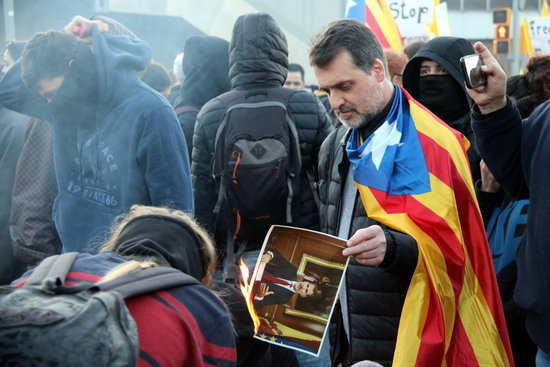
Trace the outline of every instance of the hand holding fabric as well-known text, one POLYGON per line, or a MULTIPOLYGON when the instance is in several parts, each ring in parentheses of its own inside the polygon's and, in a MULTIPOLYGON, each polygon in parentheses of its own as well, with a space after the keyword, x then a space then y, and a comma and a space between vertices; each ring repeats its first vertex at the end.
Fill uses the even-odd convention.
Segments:
POLYGON ((87 43, 92 43, 92 34, 93 24, 97 25, 99 31, 105 33, 109 32, 109 24, 106 23, 100 20, 91 20, 81 16, 75 16, 64 28, 64 32, 73 36, 77 39, 87 43))
POLYGON ((348 240, 347 244, 348 248, 344 249, 342 253, 345 256, 353 256, 360 264, 370 266, 377 266, 381 264, 384 259, 387 247, 387 241, 383 229, 378 225, 373 225, 359 230, 348 240))

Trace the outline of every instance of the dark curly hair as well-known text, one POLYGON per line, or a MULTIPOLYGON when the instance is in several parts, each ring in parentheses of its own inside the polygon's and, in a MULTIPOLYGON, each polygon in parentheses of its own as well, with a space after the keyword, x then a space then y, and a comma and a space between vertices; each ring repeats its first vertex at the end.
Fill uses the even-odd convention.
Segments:
POLYGON ((528 60, 526 78, 529 84, 530 92, 533 98, 534 108, 550 98, 550 56, 546 55, 542 56, 532 57, 528 60))
POLYGON ((44 33, 37 33, 33 37, 26 45, 22 53, 21 68, 22 66, 21 76, 28 88, 36 90, 40 80, 45 80, 60 76, 64 76, 67 72, 69 68, 69 61, 73 59, 79 47, 87 46, 70 35, 60 32, 51 31, 44 33))

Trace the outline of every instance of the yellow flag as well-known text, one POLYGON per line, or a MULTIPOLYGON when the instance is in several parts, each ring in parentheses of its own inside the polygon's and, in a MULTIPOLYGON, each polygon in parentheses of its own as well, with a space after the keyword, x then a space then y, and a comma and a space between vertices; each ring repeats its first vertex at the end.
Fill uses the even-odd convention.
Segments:
POLYGON ((548 17, 548 13, 550 9, 548 5, 548 4, 547 0, 544 0, 541 12, 541 17, 548 17))

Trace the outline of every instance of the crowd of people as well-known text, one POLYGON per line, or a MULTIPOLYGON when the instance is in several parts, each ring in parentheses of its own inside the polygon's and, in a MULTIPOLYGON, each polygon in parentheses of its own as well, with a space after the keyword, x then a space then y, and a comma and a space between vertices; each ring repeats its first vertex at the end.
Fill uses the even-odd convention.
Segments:
MULTIPOLYGON (((306 84, 303 66, 290 62, 285 33, 268 13, 240 15, 233 27, 231 41, 208 35, 189 37, 172 71, 155 61, 148 45, 118 21, 102 16, 73 18, 62 31, 39 32, 26 42, 12 42, 5 47, 0 91, 0 285, 23 287, 36 265, 52 254, 80 252, 66 280, 67 284, 106 280, 149 267, 170 266, 194 277, 198 284, 154 292, 125 300, 138 328, 140 365, 179 366, 468 366, 550 366, 550 248, 545 243, 550 204, 544 166, 550 106, 550 55, 529 58, 524 74, 508 77, 483 43, 445 36, 408 45, 402 52, 383 49, 372 30, 357 21, 344 19, 328 23, 313 39, 308 55, 319 87, 314 93, 306 84), (348 240, 342 255, 350 258, 330 319, 328 332, 317 357, 253 339, 254 328, 234 270, 241 257, 249 268, 260 262, 268 269, 267 286, 253 299, 258 307, 285 303, 293 296, 319 296, 325 288, 320 278, 296 283, 299 287, 281 287, 276 278, 297 279, 297 268, 273 251, 258 259, 267 224, 284 224, 323 232, 348 240), (232 196, 235 189, 214 173, 220 142, 227 143, 224 131, 237 100, 248 108, 281 106, 288 121, 287 154, 277 158, 276 176, 285 171, 283 222, 269 222, 270 213, 247 216, 244 203, 262 203, 232 196), (476 53, 482 56, 486 85, 467 89, 459 58, 476 53), (260 215, 263 227, 251 224, 260 215)), ((249 143, 246 137, 237 141, 238 151, 231 151, 232 183, 246 185, 240 166, 260 162, 280 147, 278 136, 249 143)), ((258 136, 258 121, 243 121, 258 136)), ((271 184, 261 181, 252 196, 271 184)))

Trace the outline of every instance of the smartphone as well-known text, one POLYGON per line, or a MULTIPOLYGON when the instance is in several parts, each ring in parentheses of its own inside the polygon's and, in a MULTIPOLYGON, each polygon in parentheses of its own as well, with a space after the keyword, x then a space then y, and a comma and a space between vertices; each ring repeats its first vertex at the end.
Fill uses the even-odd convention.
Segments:
POLYGON ((466 82, 467 87, 471 89, 487 84, 487 78, 486 74, 482 72, 480 68, 483 64, 482 59, 480 54, 473 54, 471 55, 467 55, 460 58, 461 65, 463 74, 466 82))

